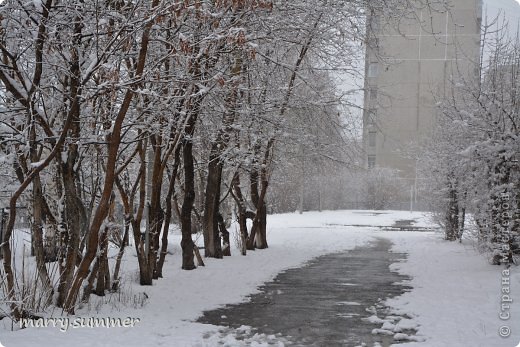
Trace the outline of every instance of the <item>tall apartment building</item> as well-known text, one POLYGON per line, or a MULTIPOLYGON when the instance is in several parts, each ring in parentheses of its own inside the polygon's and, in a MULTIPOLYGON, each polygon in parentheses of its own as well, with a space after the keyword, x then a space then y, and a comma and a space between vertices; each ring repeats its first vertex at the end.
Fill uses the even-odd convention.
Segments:
POLYGON ((369 18, 369 28, 367 36, 368 46, 366 55, 363 133, 367 168, 382 167, 397 169, 409 187, 415 190, 417 179, 417 149, 430 135, 437 115, 436 102, 437 98, 442 96, 458 77, 474 74, 479 57, 482 4, 480 0, 452 0, 448 10, 439 8, 419 8, 411 15, 401 19, 397 28, 375 12, 369 18))

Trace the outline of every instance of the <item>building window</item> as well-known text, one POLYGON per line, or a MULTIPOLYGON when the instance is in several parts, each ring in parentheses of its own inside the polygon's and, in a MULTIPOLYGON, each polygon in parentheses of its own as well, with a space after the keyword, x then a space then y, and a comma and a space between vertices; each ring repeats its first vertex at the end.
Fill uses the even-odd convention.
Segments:
POLYGON ((368 133, 368 137, 369 147, 376 147, 376 143, 377 133, 375 131, 371 131, 368 133))
POLYGON ((370 101, 375 102, 377 101, 378 96, 378 92, 376 88, 371 88, 369 92, 370 96, 370 101))
POLYGON ((371 169, 375 167, 376 161, 376 156, 374 155, 368 155, 368 168, 371 169))
POLYGON ((367 46, 370 48, 374 50, 380 47, 380 43, 379 38, 375 37, 372 35, 368 38, 367 42, 367 46))
POLYGON ((369 126, 374 126, 376 125, 377 115, 377 109, 373 108, 370 108, 368 112, 367 122, 369 126))
POLYGON ((379 65, 377 62, 373 62, 369 64, 368 75, 368 77, 373 78, 378 76, 379 72, 379 65))
POLYGON ((370 27, 373 33, 374 32, 378 32, 380 28, 380 21, 381 23, 380 15, 373 14, 370 18, 370 27))

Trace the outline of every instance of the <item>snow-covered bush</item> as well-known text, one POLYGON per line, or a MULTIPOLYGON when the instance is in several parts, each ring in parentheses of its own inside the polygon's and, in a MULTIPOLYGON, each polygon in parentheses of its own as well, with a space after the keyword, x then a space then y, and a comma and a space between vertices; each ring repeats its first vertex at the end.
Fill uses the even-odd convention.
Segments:
POLYGON ((482 62, 477 70, 480 74, 478 78, 458 77, 454 81, 450 95, 444 97, 440 103, 442 114, 438 123, 438 128, 432 144, 428 149, 425 157, 429 158, 425 173, 430 179, 430 200, 437 210, 445 216, 444 223, 447 239, 452 240, 460 238, 466 211, 473 214, 480 244, 482 248, 489 252, 491 261, 496 264, 513 262, 513 254, 517 251, 520 227, 520 45, 517 41, 508 41, 499 37, 492 44, 491 49, 485 41, 482 50, 491 50, 492 54, 482 62))

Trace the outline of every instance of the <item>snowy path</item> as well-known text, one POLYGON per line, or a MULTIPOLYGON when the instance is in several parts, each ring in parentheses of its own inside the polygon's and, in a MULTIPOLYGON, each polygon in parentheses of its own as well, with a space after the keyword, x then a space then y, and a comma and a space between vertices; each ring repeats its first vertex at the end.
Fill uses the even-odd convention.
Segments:
POLYGON ((219 325, 232 328, 221 328, 218 334, 208 335, 208 340, 217 345, 219 341, 223 346, 231 336, 249 346, 253 340, 257 343, 266 342, 275 345, 304 346, 355 347, 365 343, 369 346, 377 345, 388 346, 395 342, 393 333, 373 334, 374 329, 378 327, 374 322, 376 314, 387 319, 389 324, 400 327, 397 337, 403 340, 417 338, 402 333, 407 332, 407 317, 385 314, 385 308, 381 303, 382 299, 402 294, 408 288, 399 283, 410 278, 390 271, 389 265, 405 258, 404 254, 390 253, 391 242, 381 238, 365 246, 358 247, 351 251, 318 257, 301 268, 291 269, 280 274, 271 282, 260 288, 261 292, 252 296, 247 303, 229 306, 205 313, 198 322, 219 325))
MULTIPOLYGON (((123 293, 114 297, 105 297, 106 305, 97 305, 95 301, 77 313, 82 317, 135 317, 141 320, 134 328, 93 328, 69 329, 64 333, 58 328, 32 328, 10 333, 11 324, 4 319, 0 321, 0 343, 7 347, 58 346, 86 347, 91 346, 212 346, 204 336, 218 331, 218 327, 193 322, 205 311, 213 310, 225 305, 243 302, 249 294, 259 293, 258 287, 272 280, 282 271, 298 267, 319 256, 351 250, 383 236, 394 244, 391 251, 409 254, 407 261, 392 265, 392 269, 411 277, 412 291, 386 302, 399 313, 412 316, 409 326, 418 326, 418 335, 426 338, 426 342, 412 342, 406 347, 516 347, 520 340, 520 279, 518 268, 513 269, 510 276, 512 304, 508 322, 499 319, 502 284, 502 275, 499 268, 487 264, 486 259, 475 252, 472 243, 448 244, 440 235, 430 232, 412 232, 386 231, 372 226, 393 226, 397 220, 416 220, 415 226, 431 226, 421 213, 397 212, 378 213, 355 211, 276 215, 268 217, 269 250, 250 252, 246 258, 234 252, 233 257, 223 260, 207 260, 206 267, 188 272, 180 270, 180 253, 177 245, 172 249, 174 254, 168 257, 164 272, 166 277, 156 282, 153 287, 136 286, 135 258, 131 253, 127 254, 122 269, 127 274, 123 284, 123 293), (502 325, 511 327, 511 337, 502 339, 497 333, 502 325), (142 301, 144 291, 149 299, 142 301)), ((387 323, 374 319, 376 328, 393 328, 387 323)), ((171 241, 178 244, 177 235, 171 241)))

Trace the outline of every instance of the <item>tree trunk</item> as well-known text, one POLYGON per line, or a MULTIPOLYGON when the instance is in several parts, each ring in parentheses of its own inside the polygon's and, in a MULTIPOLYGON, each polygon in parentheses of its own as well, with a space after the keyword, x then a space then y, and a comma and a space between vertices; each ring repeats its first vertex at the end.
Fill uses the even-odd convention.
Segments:
POLYGON ((446 227, 445 236, 447 241, 453 241, 457 240, 459 232, 459 207, 458 196, 455 183, 450 182, 449 194, 449 198, 446 215, 446 227))
POLYGON ((207 182, 205 192, 204 212, 203 221, 203 230, 205 250, 205 256, 208 257, 223 258, 220 236, 219 238, 217 215, 219 214, 220 202, 220 189, 222 173, 222 164, 220 160, 219 149, 222 144, 215 142, 212 146, 208 168, 207 182))
POLYGON ((99 296, 105 296, 105 291, 110 289, 110 282, 106 280, 109 273, 108 254, 108 238, 109 228, 105 227, 104 231, 102 233, 100 238, 99 253, 97 261, 99 264, 98 272, 97 276, 95 294, 99 296))
POLYGON ((155 137, 151 136, 151 145, 153 157, 150 179, 151 184, 149 188, 150 190, 150 203, 148 211, 148 215, 150 230, 150 251, 148 255, 148 262, 155 279, 159 278, 157 271, 157 266, 160 236, 164 220, 164 212, 161 207, 161 195, 163 179, 162 150, 162 141, 160 137, 155 137))
POLYGON ((459 222, 458 234, 457 236, 460 242, 462 242, 462 238, 464 233, 466 216, 466 207, 467 191, 464 191, 463 197, 463 201, 461 204, 459 200, 459 205, 461 205, 460 211, 459 222))
MULTIPOLYGON (((263 249, 268 248, 266 233, 266 220, 267 212, 265 199, 269 183, 268 168, 270 164, 271 156, 274 144, 274 139, 270 139, 267 144, 262 163, 262 165, 258 165, 258 160, 256 160, 256 165, 253 165, 253 168, 250 174, 251 199, 256 208, 255 216, 253 220, 253 225, 247 243, 247 249, 251 249, 258 248, 263 249), (260 173, 257 168, 260 167, 260 173)), ((255 147, 255 153, 258 154, 260 145, 258 142, 255 147)))
POLYGON ((147 145, 146 138, 138 143, 138 146, 136 151, 139 155, 140 161, 140 168, 136 179, 132 187, 128 188, 130 192, 128 193, 122 185, 118 177, 115 182, 124 207, 125 217, 125 224, 130 224, 132 228, 132 233, 134 240, 134 245, 137 257, 139 270, 139 279, 141 285, 152 285, 152 276, 146 255, 144 241, 141 234, 141 222, 143 218, 146 198, 146 179, 145 156, 147 145), (139 204, 136 212, 133 211, 134 199, 138 189, 139 197, 139 204))
POLYGON ((111 291, 115 292, 115 291, 119 290, 120 284, 120 279, 119 274, 122 260, 124 254, 125 248, 128 244, 130 221, 125 218, 124 229, 124 233, 123 237, 119 246, 119 251, 117 256, 113 274, 112 281, 111 291))
POLYGON ((59 293, 57 301, 57 306, 62 307, 71 284, 79 255, 79 248, 82 231, 80 230, 85 227, 86 217, 82 202, 77 195, 75 181, 75 176, 71 161, 69 161, 63 165, 62 171, 63 183, 63 195, 64 207, 61 214, 65 216, 64 222, 66 251, 64 268, 61 274, 58 290, 59 293))
POLYGON ((247 253, 247 241, 248 237, 247 222, 247 214, 246 203, 244 197, 242 193, 240 179, 240 173, 241 172, 237 171, 232 181, 232 195, 235 200, 238 210, 237 214, 240 231, 240 245, 241 253, 244 257, 247 253))
POLYGON ((182 255, 182 269, 187 270, 192 270, 196 268, 194 262, 194 245, 191 234, 192 226, 192 210, 195 196, 194 187, 194 172, 192 146, 192 138, 183 140, 184 183, 184 198, 181 210, 181 231, 182 237, 181 241, 182 255))
POLYGON ((268 248, 266 232, 266 228, 267 226, 266 224, 267 210, 266 206, 265 201, 263 201, 260 208, 257 213, 259 214, 258 218, 257 235, 256 233, 255 244, 256 248, 260 249, 264 249, 268 248))
POLYGON ((238 97, 239 77, 242 72, 242 60, 240 51, 236 50, 234 64, 231 70, 231 74, 234 80, 231 84, 230 90, 225 100, 226 111, 223 116, 222 122, 222 126, 219 130, 216 137, 212 143, 209 159, 207 181, 205 193, 203 227, 204 231, 205 257, 223 258, 221 237, 219 236, 218 217, 220 210, 220 189, 224 162, 222 156, 228 147, 231 135, 235 131, 231 128, 237 117, 237 105, 238 97))
POLYGON ((94 282, 98 273, 99 267, 99 259, 97 259, 87 279, 87 283, 84 288, 83 295, 81 301, 86 304, 89 300, 94 284, 94 282))
POLYGON ((46 306, 52 303, 52 298, 54 291, 47 269, 45 259, 45 253, 43 239, 42 213, 43 211, 43 199, 40 178, 38 174, 33 182, 33 215, 32 228, 33 250, 35 255, 38 277, 41 281, 42 289, 45 294, 45 306, 46 306))
POLYGON ((198 266, 200 266, 204 267, 205 265, 201 256, 199 249, 195 244, 194 246, 194 254, 197 260, 198 266))
MULTIPOLYGON (((58 307, 64 307, 65 302, 74 277, 74 274, 80 253, 79 249, 80 245, 81 236, 85 234, 87 226, 86 225, 87 220, 84 205, 77 192, 77 185, 79 178, 75 167, 79 159, 79 152, 77 142, 73 141, 67 146, 67 158, 62 162, 61 156, 58 157, 59 169, 62 178, 63 190, 63 199, 64 205, 62 210, 62 214, 65 218, 62 222, 66 231, 66 242, 67 248, 65 258, 64 270, 61 275, 58 289, 59 293, 57 303, 58 307)), ((81 136, 81 112, 80 108, 82 95, 81 84, 80 58, 79 48, 81 45, 81 34, 83 26, 79 17, 75 17, 74 26, 75 37, 70 51, 71 57, 70 80, 70 93, 69 97, 73 101, 68 112, 73 115, 73 122, 71 126, 70 137, 78 140, 81 136)), ((68 306, 72 308, 72 301, 68 306)), ((79 292, 79 283, 77 289, 79 292)))
MULTIPOLYGON (((192 239, 192 213, 195 196, 195 176, 194 169, 193 146, 193 136, 198 115, 200 109, 201 97, 197 97, 193 102, 193 107, 186 126, 186 135, 182 142, 182 146, 184 170, 184 196, 181 211, 181 233, 182 237, 181 241, 182 255, 182 269, 187 270, 192 270, 196 268, 194 261, 194 243, 192 239)), ((195 86, 194 88, 197 93, 199 88, 195 86)))
POLYGON ((218 221, 219 232, 223 240, 223 248, 222 250, 223 256, 231 256, 230 239, 230 234, 227 229, 222 215, 220 214, 219 213, 217 217, 218 221))
POLYGON ((176 144, 177 148, 175 149, 173 169, 171 175, 169 185, 168 192, 166 196, 166 206, 163 229, 162 234, 161 244, 161 248, 158 262, 156 271, 159 278, 163 278, 163 268, 165 260, 167 254, 168 240, 169 227, 171 222, 172 217, 173 207, 172 201, 174 197, 175 189, 175 184, 177 176, 180 159, 180 153, 181 147, 176 144))

